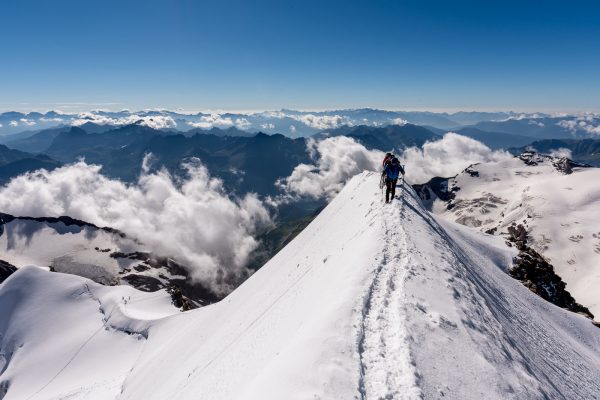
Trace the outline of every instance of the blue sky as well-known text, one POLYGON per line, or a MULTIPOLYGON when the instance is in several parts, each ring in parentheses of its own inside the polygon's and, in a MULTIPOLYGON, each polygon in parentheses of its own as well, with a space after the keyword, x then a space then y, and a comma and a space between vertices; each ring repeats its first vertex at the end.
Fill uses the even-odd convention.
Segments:
POLYGON ((593 1, 330 1, 130 1, 69 1, 22 0, 0 2, 0 110, 42 110, 55 108, 70 111, 98 108, 113 109, 166 108, 192 110, 214 109, 247 110, 290 108, 313 109, 369 106, 388 109, 475 110, 600 111, 600 3, 593 1))

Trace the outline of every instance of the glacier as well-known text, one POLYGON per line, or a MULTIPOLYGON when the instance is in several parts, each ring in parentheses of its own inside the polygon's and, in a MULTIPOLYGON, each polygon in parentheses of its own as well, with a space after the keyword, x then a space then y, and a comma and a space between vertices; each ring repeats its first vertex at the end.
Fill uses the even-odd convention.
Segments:
POLYGON ((597 223, 597 213, 600 206, 600 169, 579 166, 569 167, 570 160, 528 152, 507 160, 472 165, 455 177, 448 179, 446 184, 452 192, 453 200, 443 201, 435 197, 427 202, 433 213, 452 221, 484 231, 493 231, 498 235, 503 235, 511 224, 521 224, 526 228, 532 247, 546 258, 554 267, 557 273, 567 284, 567 290, 594 314, 600 316, 600 268, 600 230, 597 223), (569 171, 561 171, 561 165, 568 167, 569 171))

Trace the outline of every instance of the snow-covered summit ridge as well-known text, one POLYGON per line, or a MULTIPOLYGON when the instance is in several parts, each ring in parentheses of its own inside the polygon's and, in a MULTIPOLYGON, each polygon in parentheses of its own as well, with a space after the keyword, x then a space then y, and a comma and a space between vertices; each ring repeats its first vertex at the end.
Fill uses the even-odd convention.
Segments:
MULTIPOLYGON (((109 328, 88 341, 89 335, 106 324, 112 325, 115 314, 98 319, 97 305, 89 299, 71 296, 92 283, 82 278, 21 268, 0 286, 0 305, 12 311, 0 314, 2 350, 14 343, 0 372, 0 387, 6 388, 6 399, 267 399, 410 399, 414 398, 489 399, 555 398, 590 399, 600 393, 600 330, 583 317, 556 307, 536 296, 504 272, 515 254, 499 238, 482 234, 428 214, 411 187, 398 188, 402 198, 386 206, 382 201, 378 174, 366 173, 354 177, 328 207, 282 251, 222 302, 184 313, 155 313, 155 306, 138 302, 139 312, 151 313, 141 327, 145 335, 131 335, 109 328), (22 291, 20 296, 11 295, 26 277, 43 290, 22 291), (79 324, 86 327, 84 334, 72 329, 79 324)), ((119 314, 119 325, 138 329, 130 315, 119 314)), ((105 287, 107 294, 124 288, 105 287)), ((116 291, 117 304, 126 296, 116 291)))

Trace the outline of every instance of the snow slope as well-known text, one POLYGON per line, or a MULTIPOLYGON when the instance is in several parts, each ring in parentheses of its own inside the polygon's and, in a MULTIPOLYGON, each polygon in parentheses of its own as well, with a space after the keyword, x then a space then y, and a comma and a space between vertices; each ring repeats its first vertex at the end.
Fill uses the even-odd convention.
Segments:
MULTIPOLYGON (((499 238, 478 233, 451 222, 441 222, 425 211, 412 189, 406 189, 403 200, 383 205, 376 174, 366 173, 354 177, 328 207, 299 235, 274 258, 222 302, 173 316, 161 299, 159 312, 154 304, 136 303, 136 313, 128 313, 122 302, 122 287, 100 288, 79 277, 48 273, 32 268, 22 268, 0 286, 0 328, 5 368, 0 376, 0 387, 8 387, 5 399, 399 399, 427 398, 474 399, 547 398, 594 399, 600 392, 600 330, 583 317, 558 308, 536 296, 504 272, 513 255, 499 238), (97 304, 73 294, 85 293, 86 287, 105 294, 100 303, 117 304, 118 313, 103 312, 105 322, 98 322, 97 304), (96 327, 108 326, 97 339, 86 340, 96 327), (43 365, 43 377, 28 369, 33 365, 43 365), (75 320, 81 320, 87 335, 80 333, 75 320), (25 285, 34 285, 45 290, 25 290, 25 285)), ((127 287, 133 298, 141 295, 127 287)))
POLYGON ((164 291, 149 293, 141 292, 127 286, 106 287, 77 276, 50 272, 36 267, 24 267, 12 275, 0 288, 0 399, 4 390, 8 387, 7 399, 30 399, 89 398, 110 399, 118 397, 121 383, 144 348, 150 320, 178 313, 178 309, 171 306, 171 297, 164 291))
POLYGON ((449 188, 457 187, 451 209, 447 208, 448 203, 437 199, 432 206, 433 212, 450 220, 485 231, 495 227, 497 235, 506 232, 511 223, 524 224, 530 236, 529 243, 535 250, 544 255, 555 268, 556 272, 567 284, 567 289, 578 302, 588 307, 593 314, 600 316, 600 213, 600 168, 575 168, 572 174, 563 174, 552 164, 558 160, 538 155, 533 155, 524 159, 536 165, 528 165, 517 157, 509 160, 475 165, 448 181, 449 188))

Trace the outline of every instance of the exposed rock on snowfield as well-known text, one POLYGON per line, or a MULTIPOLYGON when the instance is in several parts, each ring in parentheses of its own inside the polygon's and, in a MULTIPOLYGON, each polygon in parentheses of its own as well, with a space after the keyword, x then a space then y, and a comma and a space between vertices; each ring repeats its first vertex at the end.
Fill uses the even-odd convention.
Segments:
POLYGON ((600 231, 600 221, 598 211, 600 207, 600 169, 577 163, 563 157, 553 157, 528 151, 510 160, 473 165, 453 178, 431 180, 428 184, 418 186, 417 190, 427 208, 449 220, 495 235, 509 236, 508 228, 514 224, 523 226, 526 230, 528 247, 540 255, 553 266, 556 273, 566 284, 566 288, 577 301, 596 315, 600 315, 600 231))
MULTIPOLYGON (((218 300, 217 296, 201 284, 189 279, 189 270, 171 259, 154 255, 150 248, 114 229, 107 227, 102 227, 69 217, 48 218, 15 217, 11 215, 0 213, 0 246, 1 256, 5 263, 17 267, 32 265, 47 267, 53 271, 78 275, 104 285, 126 284, 140 290, 150 292, 166 288, 176 295, 173 300, 185 308, 196 307, 218 300)), ((0 278, 15 270, 0 264, 0 278)))
POLYGON ((456 197, 455 193, 460 189, 455 186, 448 187, 449 178, 435 177, 425 184, 419 184, 413 185, 413 187, 419 196, 424 202, 428 203, 436 199, 440 199, 448 202, 456 197))
POLYGON ((594 318, 593 314, 585 307, 575 301, 569 292, 564 289, 566 285, 559 276, 555 274, 553 266, 546 261, 540 254, 527 245, 527 232, 522 224, 508 226, 508 239, 516 246, 519 251, 518 255, 515 259, 515 264, 509 271, 512 276, 521 281, 533 292, 539 295, 543 298, 560 307, 575 312, 580 313, 592 319, 594 318))
POLYGON ((16 267, 6 261, 0 260, 0 283, 1 283, 13 273, 16 271, 16 267))
POLYGON ((513 399, 548 398, 593 399, 600 393, 600 332, 587 318, 547 303, 506 273, 518 251, 505 245, 503 238, 486 235, 427 213, 412 188, 401 190, 403 198, 386 205, 382 202, 378 175, 366 173, 354 177, 318 217, 277 255, 223 301, 182 314, 170 304, 170 296, 163 291, 148 294, 124 286, 106 287, 76 276, 47 272, 34 267, 21 268, 0 286, 0 385, 6 393, 5 399, 212 399, 442 399, 513 399))
POLYGON ((533 151, 527 151, 520 154, 518 158, 526 164, 526 165, 535 166, 549 162, 559 172, 563 174, 571 174, 574 168, 587 168, 592 167, 589 165, 575 162, 565 157, 555 157, 538 153, 533 151))

